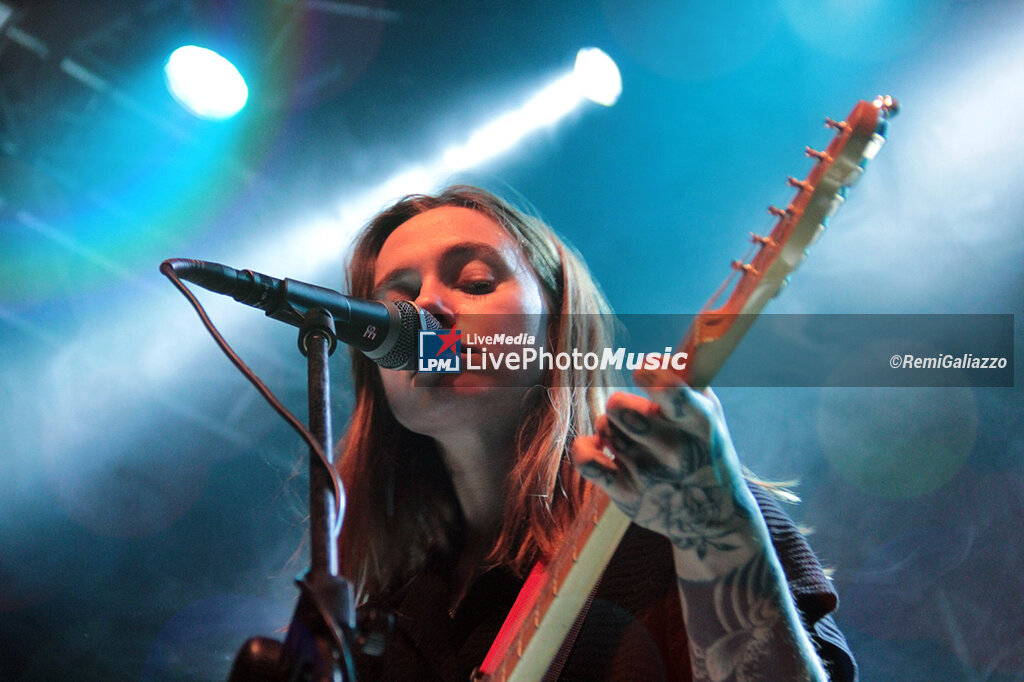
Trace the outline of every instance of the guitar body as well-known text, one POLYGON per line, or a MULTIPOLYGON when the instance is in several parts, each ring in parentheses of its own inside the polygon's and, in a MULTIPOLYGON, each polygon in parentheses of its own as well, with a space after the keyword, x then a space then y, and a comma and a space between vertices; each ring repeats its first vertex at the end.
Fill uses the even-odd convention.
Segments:
MULTIPOLYGON (((733 262, 734 272, 692 322, 677 350, 687 353, 687 366, 677 374, 692 387, 707 387, 764 307, 784 287, 791 272, 802 262, 807 250, 820 235, 829 219, 844 202, 846 190, 858 181, 867 161, 873 158, 883 144, 888 118, 896 113, 899 107, 891 97, 881 96, 870 102, 860 101, 843 123, 826 119, 826 124, 838 132, 824 151, 805 150, 817 163, 804 180, 787 179, 798 191, 786 209, 769 208, 778 221, 768 236, 751 235, 758 251, 749 262, 733 262), (720 306, 716 299, 732 285, 731 293, 720 306)), ((542 680, 629 525, 630 519, 596 489, 588 505, 580 514, 557 554, 548 561, 537 564, 474 679, 493 681, 542 680)), ((640 369, 633 375, 638 383, 653 383, 640 369)))

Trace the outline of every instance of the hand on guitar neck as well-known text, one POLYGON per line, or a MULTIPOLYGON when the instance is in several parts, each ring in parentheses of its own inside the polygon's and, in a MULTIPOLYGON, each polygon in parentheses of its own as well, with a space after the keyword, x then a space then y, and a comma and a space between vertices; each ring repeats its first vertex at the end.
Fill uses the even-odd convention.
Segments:
POLYGON ((645 390, 648 398, 620 391, 609 398, 606 414, 598 418, 596 435, 577 438, 573 446, 574 462, 583 476, 602 487, 612 500, 634 523, 668 537, 683 560, 681 577, 691 580, 712 580, 747 562, 758 547, 748 541, 757 506, 742 480, 742 471, 726 426, 721 406, 710 389, 700 394, 669 373, 645 390))
POLYGON ((670 372, 637 374, 647 397, 619 392, 609 398, 606 414, 598 419, 596 435, 576 438, 572 450, 574 463, 583 476, 600 487, 633 522, 668 538, 672 544, 679 589, 697 679, 730 679, 737 670, 762 671, 765 679, 825 679, 825 673, 803 628, 786 586, 785 577, 773 551, 766 524, 746 483, 717 398, 709 389, 699 394, 670 372))

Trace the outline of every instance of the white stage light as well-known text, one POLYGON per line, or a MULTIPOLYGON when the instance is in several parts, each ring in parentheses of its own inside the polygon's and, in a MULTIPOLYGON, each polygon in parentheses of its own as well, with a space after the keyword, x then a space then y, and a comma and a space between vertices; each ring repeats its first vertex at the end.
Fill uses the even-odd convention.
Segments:
POLYGON ((583 48, 577 54, 573 73, 578 88, 585 97, 596 103, 608 106, 614 105, 622 93, 622 83, 620 71, 614 61, 603 51, 598 48, 583 48))
POLYGON ((226 59, 212 50, 192 45, 177 48, 170 56, 164 68, 167 86, 174 99, 191 113, 200 118, 217 120, 231 117, 241 110, 248 98, 248 89, 243 78, 236 68, 226 59))
POLYGON ((542 89, 519 108, 500 115, 474 132, 465 144, 450 148, 445 152, 442 163, 451 171, 459 171, 483 164, 509 150, 532 132, 555 123, 576 108, 582 100, 580 93, 573 85, 573 75, 569 74, 559 78, 542 89))
POLYGON ((442 163, 447 170, 454 172, 480 165, 508 151, 533 132, 556 123, 576 109, 583 101, 588 100, 607 106, 614 105, 622 91, 621 75, 613 60, 599 48, 585 48, 578 51, 573 70, 561 76, 540 90, 519 108, 501 115, 479 129, 464 144, 450 148, 445 152, 442 163))

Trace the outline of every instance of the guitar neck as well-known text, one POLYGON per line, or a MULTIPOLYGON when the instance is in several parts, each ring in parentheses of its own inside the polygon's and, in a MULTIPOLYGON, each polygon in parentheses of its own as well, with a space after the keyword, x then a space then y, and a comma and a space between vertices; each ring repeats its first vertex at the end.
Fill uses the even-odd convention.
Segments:
POLYGON ((602 491, 595 489, 577 518, 560 551, 548 563, 540 563, 528 579, 490 652, 480 667, 476 679, 489 681, 534 682, 542 679, 629 526, 630 520, 602 491))
MULTIPOLYGON (((687 353, 687 365, 679 374, 690 386, 707 387, 770 299, 777 295, 844 199, 846 189, 858 180, 867 161, 874 157, 884 141, 885 119, 898 110, 894 99, 879 96, 874 102, 859 102, 845 122, 825 121, 838 132, 825 151, 806 150, 818 162, 804 181, 788 180, 799 191, 786 209, 769 209, 779 220, 768 237, 752 236, 759 250, 749 263, 733 262, 739 278, 725 303, 715 309, 716 297, 695 318, 678 349, 687 353)), ((554 558, 534 569, 477 675, 478 680, 532 681, 542 679, 631 522, 601 490, 595 489, 554 558)), ((643 370, 637 370, 638 384, 643 370)), ((723 289, 735 278, 728 279, 723 289)))
POLYGON ((843 122, 826 119, 827 126, 837 129, 837 135, 823 152, 806 147, 805 153, 818 161, 803 181, 790 177, 786 181, 799 191, 786 209, 768 208, 779 219, 768 236, 751 235, 751 240, 759 249, 749 263, 735 261, 731 264, 739 278, 725 303, 716 308, 715 296, 697 316, 678 348, 688 354, 687 368, 681 375, 692 387, 707 387, 763 309, 787 284, 790 274, 803 262, 809 248, 821 236, 830 219, 844 203, 847 190, 859 180, 868 161, 873 159, 884 143, 888 118, 896 113, 898 106, 892 97, 880 97, 871 102, 861 101, 843 122))

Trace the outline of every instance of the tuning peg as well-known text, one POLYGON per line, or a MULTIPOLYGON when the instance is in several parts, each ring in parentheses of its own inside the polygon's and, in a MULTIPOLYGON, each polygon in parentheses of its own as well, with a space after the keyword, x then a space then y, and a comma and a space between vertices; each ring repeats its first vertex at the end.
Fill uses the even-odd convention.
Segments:
POLYGON ((836 130, 841 132, 845 132, 850 126, 844 121, 836 121, 826 116, 825 125, 836 130))
POLYGON ((826 152, 813 149, 809 146, 805 148, 805 154, 810 157, 817 159, 818 161, 827 162, 831 162, 833 158, 826 153, 826 152))
POLYGON ((787 207, 786 209, 782 209, 772 205, 767 207, 767 211, 773 216, 777 218, 782 218, 790 214, 790 209, 787 207))
POLYGON ((896 99, 889 95, 879 95, 873 100, 872 104, 876 107, 880 109, 885 118, 890 118, 898 114, 900 109, 900 105, 896 99))
POLYGON ((762 247, 771 246, 775 246, 776 242, 768 236, 761 236, 751 232, 751 241, 756 244, 760 245, 762 247))
POLYGON ((787 177, 787 183, 791 186, 799 189, 805 191, 813 191, 814 187, 809 183, 805 181, 799 180, 791 176, 787 177))
POLYGON ((739 260, 735 260, 730 264, 735 270, 741 271, 745 274, 749 274, 755 276, 759 274, 757 270, 750 263, 746 263, 746 264, 739 260))

